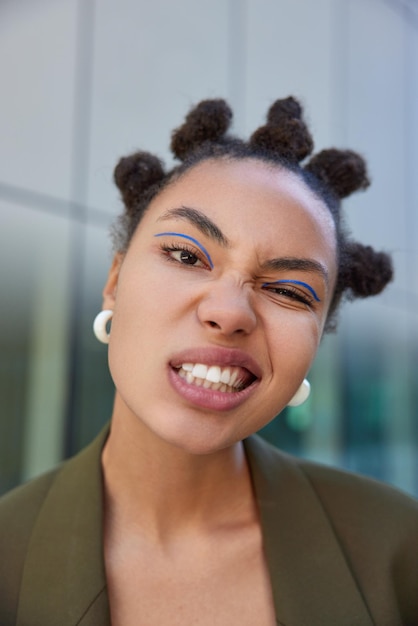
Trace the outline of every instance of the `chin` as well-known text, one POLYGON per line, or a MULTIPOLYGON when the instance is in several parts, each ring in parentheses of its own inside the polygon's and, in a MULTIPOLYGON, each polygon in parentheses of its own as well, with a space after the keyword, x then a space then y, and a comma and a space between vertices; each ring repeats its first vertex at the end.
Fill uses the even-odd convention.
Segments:
POLYGON ((161 433, 155 433, 167 444, 182 451, 186 454, 193 456, 204 456, 214 454, 235 444, 241 439, 237 436, 235 439, 230 433, 220 432, 214 432, 215 429, 201 425, 191 429, 189 427, 186 432, 179 428, 174 431, 161 433))

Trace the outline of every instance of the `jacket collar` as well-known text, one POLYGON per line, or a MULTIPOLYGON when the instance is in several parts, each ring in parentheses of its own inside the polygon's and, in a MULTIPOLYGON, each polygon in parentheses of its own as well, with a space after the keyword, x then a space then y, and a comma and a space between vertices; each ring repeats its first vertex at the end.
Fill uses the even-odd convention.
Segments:
POLYGON ((276 613, 277 623, 286 626, 323 626, 327 625, 350 626, 373 626, 373 622, 352 574, 327 515, 307 478, 293 458, 280 452, 255 435, 244 442, 260 513, 265 554, 269 568, 276 613))
MULTIPOLYGON (((307 478, 292 458, 280 452, 255 435, 244 442, 260 514, 265 552, 269 570, 278 625, 287 626, 325 626, 372 626, 372 621, 327 516, 307 478)), ((62 626, 111 626, 106 586, 103 550, 103 503, 100 455, 108 433, 107 427, 94 442, 60 469, 41 510, 29 544, 22 583, 17 625, 62 626)))

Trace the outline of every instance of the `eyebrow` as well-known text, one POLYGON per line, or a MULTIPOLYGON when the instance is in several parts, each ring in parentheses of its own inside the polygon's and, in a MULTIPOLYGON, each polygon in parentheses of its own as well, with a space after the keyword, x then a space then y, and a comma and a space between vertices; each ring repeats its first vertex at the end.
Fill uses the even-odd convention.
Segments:
POLYGON ((279 257, 281 258, 270 259, 262 264, 262 269, 265 270, 288 271, 301 271, 316 274, 321 276, 327 285, 329 284, 329 277, 326 268, 320 263, 312 259, 293 257, 279 257))
POLYGON ((164 214, 159 217, 157 221, 161 221, 173 219, 178 219, 188 221, 199 229, 204 235, 209 237, 224 247, 229 247, 230 242, 226 236, 222 232, 216 224, 203 213, 196 209, 190 207, 183 206, 167 210, 164 214))

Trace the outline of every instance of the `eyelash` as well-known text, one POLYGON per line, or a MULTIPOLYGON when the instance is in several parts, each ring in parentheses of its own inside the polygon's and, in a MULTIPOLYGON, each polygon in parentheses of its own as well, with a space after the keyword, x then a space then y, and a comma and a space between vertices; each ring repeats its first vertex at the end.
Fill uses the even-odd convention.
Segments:
POLYGON ((277 295, 282 295, 292 300, 295 300, 310 307, 314 306, 314 298, 300 291, 296 288, 292 286, 288 285, 280 286, 269 286, 267 285, 262 288, 272 292, 277 295))
POLYGON ((197 250, 191 246, 183 243, 177 244, 161 244, 161 248, 167 260, 188 267, 200 267, 204 266, 205 268, 210 269, 207 259, 197 250), (196 258, 202 265, 184 263, 170 254, 175 252, 185 252, 196 258))

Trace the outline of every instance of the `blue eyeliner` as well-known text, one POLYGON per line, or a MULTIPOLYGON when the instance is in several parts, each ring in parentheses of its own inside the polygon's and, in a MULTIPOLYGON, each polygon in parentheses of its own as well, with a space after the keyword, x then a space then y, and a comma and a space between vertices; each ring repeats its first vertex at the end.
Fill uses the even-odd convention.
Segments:
POLYGON ((320 300, 315 291, 310 285, 302 281, 294 280, 278 280, 280 281, 275 281, 271 283, 264 283, 262 286, 264 287, 279 284, 289 283, 303 286, 310 291, 310 292, 315 300, 315 301, 320 302, 320 300))
POLYGON ((184 238, 189 240, 199 247, 199 248, 205 255, 208 261, 211 268, 212 270, 214 266, 210 256, 208 252, 205 248, 199 241, 192 237, 181 233, 173 232, 162 232, 164 233, 159 233, 153 236, 156 236, 154 237, 169 236, 175 236, 184 238))

